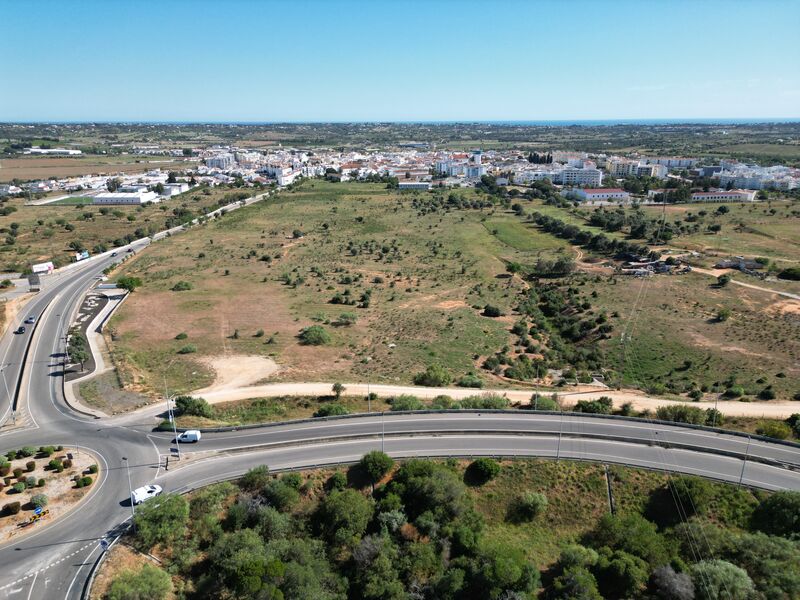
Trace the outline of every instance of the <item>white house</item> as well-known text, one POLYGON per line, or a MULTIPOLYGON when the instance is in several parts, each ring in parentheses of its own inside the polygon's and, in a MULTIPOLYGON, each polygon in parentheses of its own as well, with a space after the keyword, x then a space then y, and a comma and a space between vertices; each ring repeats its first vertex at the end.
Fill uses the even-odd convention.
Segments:
POLYGON ((151 203, 159 202, 160 198, 156 192, 151 191, 123 192, 112 192, 102 193, 93 197, 93 205, 141 205, 147 203, 151 203))
POLYGON ((608 202, 627 202, 630 198, 630 194, 622 189, 616 188, 596 188, 594 189, 572 189, 562 192, 563 195, 581 200, 587 202, 603 201, 608 202))

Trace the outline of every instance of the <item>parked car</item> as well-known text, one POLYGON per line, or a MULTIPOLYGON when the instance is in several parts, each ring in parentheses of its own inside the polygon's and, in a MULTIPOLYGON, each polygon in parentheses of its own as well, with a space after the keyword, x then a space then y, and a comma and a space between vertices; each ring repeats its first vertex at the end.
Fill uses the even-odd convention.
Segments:
POLYGON ((178 442, 183 443, 192 443, 199 442, 201 438, 201 432, 198 430, 188 430, 179 434, 177 437, 178 442))
POLYGON ((26 328, 23 326, 19 326, 19 328, 14 332, 17 334, 23 334, 26 332, 26 328))
POLYGON ((164 492, 160 485, 148 485, 136 489, 132 493, 132 500, 134 505, 137 505, 149 499, 157 496, 164 492))

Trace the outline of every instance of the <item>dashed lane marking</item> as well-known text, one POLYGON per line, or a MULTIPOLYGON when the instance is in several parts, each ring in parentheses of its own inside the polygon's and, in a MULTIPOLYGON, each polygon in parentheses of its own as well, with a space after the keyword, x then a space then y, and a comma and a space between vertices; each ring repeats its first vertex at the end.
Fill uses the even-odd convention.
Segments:
POLYGON ((97 543, 93 541, 86 544, 73 552, 58 559, 35 571, 30 572, 24 576, 10 583, 0 586, 0 590, 3 590, 11 586, 16 585, 36 576, 41 573, 84 551, 97 543))

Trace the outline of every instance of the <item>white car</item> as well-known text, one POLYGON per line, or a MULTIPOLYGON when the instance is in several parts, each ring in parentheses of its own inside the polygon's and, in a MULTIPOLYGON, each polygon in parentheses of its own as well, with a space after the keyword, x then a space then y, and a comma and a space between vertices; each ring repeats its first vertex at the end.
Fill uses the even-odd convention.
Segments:
POLYGON ((148 485, 136 489, 132 493, 132 500, 134 505, 138 505, 147 500, 161 494, 164 490, 158 485, 148 485))
POLYGON ((178 435, 177 439, 179 443, 192 443, 199 442, 201 438, 201 432, 198 430, 188 430, 183 432, 178 435))

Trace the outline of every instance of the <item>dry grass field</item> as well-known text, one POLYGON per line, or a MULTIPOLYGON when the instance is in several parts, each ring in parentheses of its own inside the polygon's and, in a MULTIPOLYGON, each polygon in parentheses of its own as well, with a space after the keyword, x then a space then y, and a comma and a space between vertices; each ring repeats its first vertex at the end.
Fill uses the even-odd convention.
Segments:
POLYGON ((34 263, 51 260, 60 265, 72 261, 75 251, 69 244, 75 242, 94 253, 103 245, 110 247, 130 235, 132 240, 163 230, 170 223, 176 223, 182 214, 200 215, 217 206, 218 202, 226 195, 237 190, 222 186, 206 191, 195 189, 159 204, 140 207, 111 206, 99 208, 94 206, 44 205, 40 206, 26 205, 22 199, 16 198, 5 200, 3 207, 15 207, 16 211, 0 217, 0 271, 11 272, 21 271, 34 263), (13 228, 18 233, 14 236, 8 235, 13 228))
POLYGON ((0 182, 9 182, 13 180, 27 181, 31 180, 54 179, 75 176, 97 174, 136 173, 158 168, 165 170, 181 170, 194 163, 185 160, 162 156, 124 155, 120 156, 89 156, 59 157, 35 156, 0 159, 0 182))
POLYGON ((540 255, 551 256, 571 252, 566 244, 540 233, 499 209, 427 212, 428 196, 386 191, 381 184, 333 184, 314 180, 297 189, 152 247, 125 268, 125 273, 141 277, 144 282, 112 320, 113 350, 127 385, 161 390, 164 373, 176 389, 196 389, 198 381, 211 375, 200 359, 227 354, 252 354, 274 357, 281 367, 276 379, 291 380, 355 379, 388 382, 410 382, 414 374, 432 362, 443 364, 456 378, 476 369, 479 357, 492 353, 508 342, 511 318, 490 319, 472 307, 492 302, 509 312, 524 282, 505 275, 506 260, 530 262, 540 255), (305 347, 296 337, 301 329, 318 323, 331 334, 331 344, 305 347), (170 290, 180 281, 190 282, 192 289, 178 292, 170 290), (177 354, 187 343, 195 347, 195 353, 177 354), (355 323, 343 324, 353 314, 355 323), (331 303, 337 295, 343 304, 331 303), (187 339, 173 339, 182 332, 187 339))

